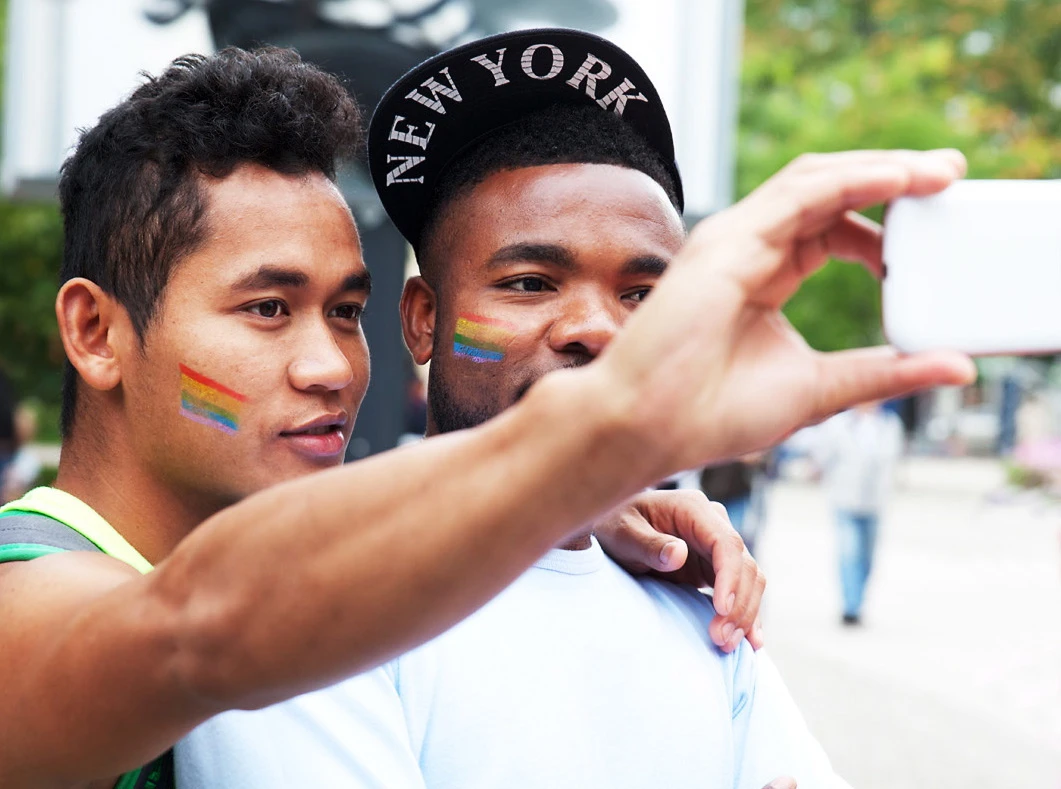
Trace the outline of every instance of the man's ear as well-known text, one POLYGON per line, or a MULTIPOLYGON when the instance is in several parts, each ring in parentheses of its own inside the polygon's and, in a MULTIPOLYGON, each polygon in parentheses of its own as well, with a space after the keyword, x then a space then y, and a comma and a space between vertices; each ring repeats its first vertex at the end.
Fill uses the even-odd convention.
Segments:
POLYGON ((121 349, 129 339, 123 335, 132 329, 123 308, 94 282, 83 278, 73 278, 62 285, 56 299, 55 308, 61 338, 67 357, 87 385, 101 391, 111 390, 121 382, 121 349))
POLYGON ((400 312, 404 339, 416 363, 421 366, 431 359, 437 313, 437 296, 435 290, 421 276, 414 276, 406 282, 400 302, 400 312))

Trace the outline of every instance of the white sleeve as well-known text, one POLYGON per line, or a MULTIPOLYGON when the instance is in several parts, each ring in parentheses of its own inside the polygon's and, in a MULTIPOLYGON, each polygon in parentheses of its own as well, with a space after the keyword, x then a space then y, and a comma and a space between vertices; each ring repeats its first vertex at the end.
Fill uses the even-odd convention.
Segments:
POLYGON ((402 705, 388 665, 326 688, 261 710, 225 712, 202 725, 178 743, 174 751, 177 786, 183 789, 282 789, 307 786, 339 786, 363 789, 424 789, 425 785, 410 739, 402 705))
POLYGON ((798 789, 850 789, 849 784, 835 773, 825 752, 813 737, 774 665, 764 651, 754 652, 745 641, 741 646, 734 681, 734 711, 733 724, 736 773, 734 789, 763 789, 772 779, 786 775, 796 778, 798 789))

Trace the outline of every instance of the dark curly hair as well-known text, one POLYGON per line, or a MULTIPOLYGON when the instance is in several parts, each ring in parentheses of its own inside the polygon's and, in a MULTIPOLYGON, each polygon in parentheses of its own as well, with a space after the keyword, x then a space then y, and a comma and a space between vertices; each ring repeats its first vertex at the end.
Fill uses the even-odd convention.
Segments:
POLYGON ((676 209, 680 210, 677 186, 657 153, 636 130, 614 113, 590 106, 557 104, 529 115, 472 144, 462 155, 449 164, 439 180, 417 247, 421 270, 432 280, 437 256, 433 246, 449 205, 491 175, 500 171, 554 164, 611 164, 641 171, 659 183, 676 209))
MULTIPOLYGON (((286 175, 320 173, 334 181, 339 161, 353 156, 362 139, 359 108, 338 79, 303 61, 295 51, 269 47, 250 51, 229 47, 210 57, 189 54, 174 61, 159 77, 150 78, 127 99, 103 115, 95 127, 83 132, 75 151, 63 164, 58 188, 66 235, 60 282, 81 276, 95 282, 126 309, 142 343, 175 264, 198 247, 206 235, 206 199, 201 176, 223 178, 243 163, 257 164, 286 175)), ((63 387, 62 430, 67 435, 73 423, 76 406, 77 372, 67 362, 63 387)))

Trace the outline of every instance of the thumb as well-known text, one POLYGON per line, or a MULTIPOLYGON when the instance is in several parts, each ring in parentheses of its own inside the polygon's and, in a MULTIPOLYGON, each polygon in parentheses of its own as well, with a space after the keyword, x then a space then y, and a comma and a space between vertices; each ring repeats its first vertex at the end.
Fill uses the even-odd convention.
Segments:
POLYGON ((814 415, 814 419, 823 419, 861 402, 892 399, 917 390, 934 386, 967 384, 976 379, 976 368, 969 356, 955 352, 939 351, 919 353, 905 356, 889 346, 828 353, 820 356, 820 370, 823 389, 819 404, 820 413, 814 415))
POLYGON ((772 780, 764 789, 797 789, 796 781, 792 777, 786 776, 782 776, 772 780))
POLYGON ((629 571, 675 572, 685 565, 688 556, 688 547, 682 539, 656 530, 639 511, 623 513, 621 517, 597 525, 596 534, 606 552, 617 562, 629 571))
POLYGON ((687 543, 680 538, 658 532, 646 523, 635 548, 640 554, 637 558, 651 570, 663 573, 676 572, 684 566, 688 558, 689 552, 687 543))
POLYGON ((672 537, 664 537, 659 552, 656 554, 659 564, 653 568, 660 572, 674 572, 681 569, 685 564, 688 558, 688 545, 683 539, 672 537))

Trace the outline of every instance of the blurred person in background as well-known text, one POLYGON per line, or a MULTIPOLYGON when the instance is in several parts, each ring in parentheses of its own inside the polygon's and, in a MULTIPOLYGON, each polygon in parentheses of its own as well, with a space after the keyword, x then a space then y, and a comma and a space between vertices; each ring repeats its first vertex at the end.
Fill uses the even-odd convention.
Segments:
POLYGON ((14 429, 17 448, 9 464, 0 473, 0 503, 6 503, 22 497, 34 484, 40 475, 42 468, 41 462, 31 445, 37 436, 38 426, 37 410, 27 403, 21 403, 14 411, 14 429))
POLYGON ((705 468, 699 473, 699 487, 708 498, 721 504, 725 507, 731 522, 742 538, 750 553, 755 556, 758 539, 761 535, 766 516, 766 491, 772 455, 769 451, 750 454, 726 463, 705 468))
POLYGON ((0 480, 2 480, 4 471, 13 458, 17 450, 17 440, 14 415, 15 411, 15 397, 7 376, 0 369, 0 480))
POLYGON ((866 586, 872 571, 880 520, 893 490, 895 468, 903 452, 904 444, 902 423, 894 411, 874 401, 840 413, 818 426, 808 429, 810 454, 820 474, 836 518, 839 572, 842 595, 842 625, 860 625, 866 586))

